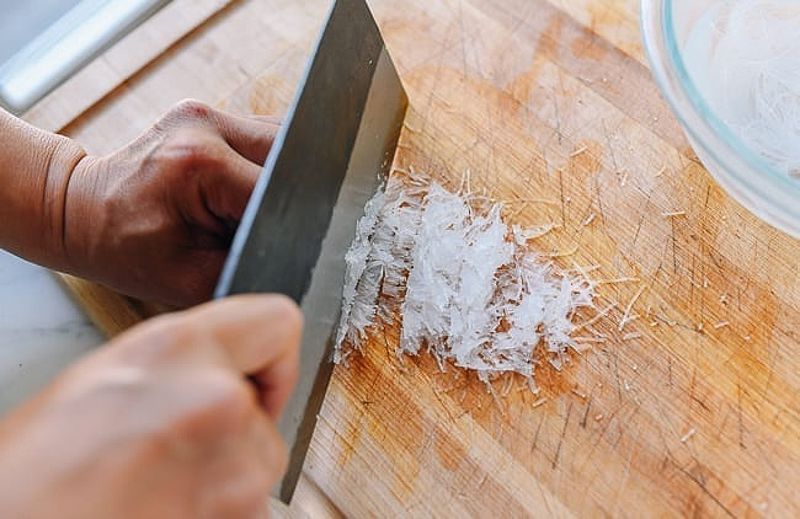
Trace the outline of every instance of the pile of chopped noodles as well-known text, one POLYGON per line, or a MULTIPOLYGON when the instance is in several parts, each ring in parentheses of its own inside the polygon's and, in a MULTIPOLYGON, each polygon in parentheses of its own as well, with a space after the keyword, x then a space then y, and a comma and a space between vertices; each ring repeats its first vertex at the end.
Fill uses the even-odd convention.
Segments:
POLYGON ((572 321, 577 310, 583 307, 594 307, 594 284, 583 275, 563 272, 528 246, 530 240, 542 234, 541 229, 524 229, 506 224, 501 217, 502 205, 471 194, 456 194, 423 179, 411 178, 393 185, 385 192, 381 191, 366 205, 364 217, 358 223, 356 237, 346 257, 347 271, 343 294, 342 316, 336 340, 334 362, 341 363, 355 350, 363 350, 370 327, 381 322, 385 325, 399 324, 401 328, 398 354, 417 355, 423 347, 434 356, 442 368, 449 362, 458 367, 474 371, 486 382, 496 375, 508 372, 520 373, 532 382, 535 365, 546 359, 558 370, 563 364, 567 349, 576 345, 570 334, 576 329, 572 321))

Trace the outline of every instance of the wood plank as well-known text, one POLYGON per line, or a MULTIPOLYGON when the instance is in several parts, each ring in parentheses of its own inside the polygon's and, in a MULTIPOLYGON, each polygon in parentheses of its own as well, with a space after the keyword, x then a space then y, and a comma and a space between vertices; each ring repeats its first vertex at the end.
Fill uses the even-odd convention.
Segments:
MULTIPOLYGON (((800 243, 758 221, 721 190, 696 159, 649 77, 639 41, 636 0, 412 0, 370 0, 408 91, 412 107, 397 164, 418 169, 451 186, 470 168, 474 184, 501 199, 536 196, 564 201, 561 207, 530 205, 511 219, 522 224, 557 222, 564 227, 538 242, 544 251, 578 249, 575 255, 557 260, 561 266, 599 265, 598 277, 639 277, 640 283, 604 286, 601 303, 618 305, 596 327, 609 338, 558 373, 544 367, 536 373, 542 396, 514 389, 498 405, 475 378, 450 371, 442 374, 427 356, 398 363, 391 351, 399 330, 382 330, 365 355, 335 370, 306 464, 304 482, 295 507, 316 501, 321 515, 458 515, 797 515, 800 510, 791 490, 800 479, 800 364, 792 354, 800 342, 796 330, 800 321, 800 243), (642 289, 632 309, 642 317, 618 330, 622 311, 642 289), (686 214, 676 219, 663 216, 676 210, 686 214), (625 334, 636 331, 643 336, 626 340, 625 334)), ((65 129, 96 152, 107 152, 133 137, 172 103, 189 95, 241 112, 283 113, 327 6, 327 1, 262 0, 239 3, 180 43, 65 129)))
POLYGON ((138 305, 127 298, 100 285, 69 275, 63 274, 57 276, 69 290, 73 298, 84 310, 93 324, 103 333, 105 337, 112 338, 142 321, 146 316, 138 305))
POLYGON ((640 0, 549 0, 551 4, 566 13, 578 23, 584 26, 618 49, 646 65, 646 58, 639 30, 639 14, 640 0))
POLYGON ((30 123, 47 130, 58 132, 84 111, 95 104, 110 92, 139 71, 154 59, 163 54, 167 49, 229 4, 233 0, 173 0, 156 13, 145 23, 136 28, 32 107, 23 117, 30 123))

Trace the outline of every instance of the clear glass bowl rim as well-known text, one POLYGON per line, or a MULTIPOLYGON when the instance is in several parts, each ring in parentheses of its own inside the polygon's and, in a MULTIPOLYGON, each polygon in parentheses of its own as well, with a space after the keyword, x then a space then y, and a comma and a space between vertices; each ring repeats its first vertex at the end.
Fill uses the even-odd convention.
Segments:
MULTIPOLYGON (((673 7, 676 0, 641 0, 641 20, 644 42, 653 74, 663 93, 691 140, 696 143, 736 181, 764 203, 780 205, 770 211, 779 210, 783 223, 776 223, 775 218, 767 217, 770 222, 786 229, 786 219, 792 221, 793 234, 800 233, 800 183, 784 172, 780 172, 745 144, 714 112, 706 102, 693 82, 680 52, 674 29, 673 7)), ((763 212, 750 207, 755 212, 764 218, 763 212)))

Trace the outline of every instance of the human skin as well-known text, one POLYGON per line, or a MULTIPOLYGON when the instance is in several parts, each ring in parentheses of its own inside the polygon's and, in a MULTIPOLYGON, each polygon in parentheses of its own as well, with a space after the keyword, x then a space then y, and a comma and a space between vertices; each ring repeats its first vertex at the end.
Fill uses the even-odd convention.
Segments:
POLYGON ((188 100, 179 103, 129 145, 106 157, 89 156, 76 141, 35 128, 0 110, 0 133, 3 139, 0 158, 0 247, 53 269, 98 281, 116 290, 143 299, 181 306, 199 303, 209 298, 228 251, 228 246, 279 126, 276 118, 236 116, 213 109, 197 101, 188 100))
MULTIPOLYGON (((302 318, 296 305, 282 295, 241 296, 160 317, 138 326, 66 369, 50 386, 0 420, 0 517, 256 517, 264 514, 266 497, 285 469, 287 451, 274 425, 294 385, 298 370, 298 349, 302 318)), ((192 100, 178 104, 130 145, 104 158, 89 155, 71 139, 38 130, 0 110, 0 247, 45 266, 95 280, 130 295, 182 307, 208 300, 241 216, 279 124, 272 118, 233 116, 192 100)))
POLYGON ((274 425, 297 378, 297 361, 301 318, 295 305, 282 296, 244 296, 151 320, 65 370, 49 387, 0 422, 0 517, 109 518, 262 517, 269 492, 286 468, 286 449, 274 425))

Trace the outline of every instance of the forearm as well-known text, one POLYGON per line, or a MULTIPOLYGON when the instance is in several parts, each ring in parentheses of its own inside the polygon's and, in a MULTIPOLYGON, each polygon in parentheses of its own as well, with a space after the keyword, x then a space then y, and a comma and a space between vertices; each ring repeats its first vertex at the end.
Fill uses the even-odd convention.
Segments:
POLYGON ((29 125, 0 109, 0 186, 0 247, 25 258, 55 269, 69 270, 70 266, 64 242, 65 216, 67 194, 71 173, 86 154, 78 144, 68 138, 40 130, 29 125))

